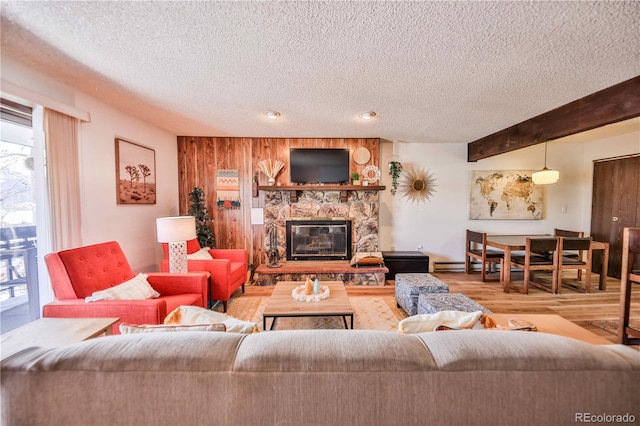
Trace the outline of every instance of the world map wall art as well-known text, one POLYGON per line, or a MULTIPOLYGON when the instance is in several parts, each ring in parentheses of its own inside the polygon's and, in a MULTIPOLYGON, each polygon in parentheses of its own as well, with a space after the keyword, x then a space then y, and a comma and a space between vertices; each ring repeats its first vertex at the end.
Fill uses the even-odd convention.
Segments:
POLYGON ((507 219, 526 220, 543 220, 543 188, 533 184, 532 178, 533 170, 472 170, 470 177, 470 220, 503 220, 507 219))

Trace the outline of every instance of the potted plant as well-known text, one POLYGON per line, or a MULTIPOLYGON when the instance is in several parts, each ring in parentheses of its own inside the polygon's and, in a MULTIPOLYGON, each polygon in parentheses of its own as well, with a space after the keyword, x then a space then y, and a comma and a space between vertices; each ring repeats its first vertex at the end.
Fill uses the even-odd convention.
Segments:
POLYGON ((195 217, 196 227, 196 235, 201 248, 208 247, 212 249, 215 248, 215 239, 209 224, 209 223, 214 221, 209 217, 206 206, 205 201, 204 191, 198 187, 195 187, 189 194, 189 198, 192 203, 189 209, 188 214, 195 217))
POLYGON ((351 175, 352 180, 352 184, 355 185, 360 185, 360 176, 358 172, 353 172, 351 175))
POLYGON ((391 191, 392 195, 395 195, 399 184, 398 180, 400 175, 402 171, 402 164, 397 161, 391 161, 388 163, 389 169, 389 174, 392 178, 392 187, 391 191))

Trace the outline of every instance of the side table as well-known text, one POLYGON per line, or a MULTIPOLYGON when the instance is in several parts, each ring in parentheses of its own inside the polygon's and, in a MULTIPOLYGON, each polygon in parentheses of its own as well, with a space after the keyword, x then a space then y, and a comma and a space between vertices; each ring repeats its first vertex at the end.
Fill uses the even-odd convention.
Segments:
POLYGON ((42 318, 1 335, 0 344, 0 361, 14 354, 30 347, 42 347, 51 348, 79 342, 102 335, 112 335, 112 327, 120 318, 42 318))
POLYGON ((419 251, 383 251, 382 254, 384 260, 384 264, 388 267, 389 271, 385 276, 386 280, 394 280, 397 273, 429 273, 429 256, 419 251))

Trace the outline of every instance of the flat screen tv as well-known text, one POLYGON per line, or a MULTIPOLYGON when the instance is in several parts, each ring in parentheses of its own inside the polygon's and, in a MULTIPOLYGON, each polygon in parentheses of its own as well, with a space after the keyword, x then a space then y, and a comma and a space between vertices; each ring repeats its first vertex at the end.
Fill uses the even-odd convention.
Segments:
POLYGON ((350 174, 350 161, 348 149, 327 148, 320 149, 314 148, 292 148, 290 151, 290 179, 292 183, 345 183, 349 182, 350 174))

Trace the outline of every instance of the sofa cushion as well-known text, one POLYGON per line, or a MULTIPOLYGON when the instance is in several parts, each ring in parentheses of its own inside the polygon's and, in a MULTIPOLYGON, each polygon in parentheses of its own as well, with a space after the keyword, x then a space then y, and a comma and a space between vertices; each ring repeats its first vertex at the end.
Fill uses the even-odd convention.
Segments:
MULTIPOLYGON (((370 373, 384 371, 400 373, 421 370, 435 370, 435 363, 421 339, 393 333, 370 330, 285 330, 248 335, 236 351, 233 369, 236 372, 258 372, 291 373, 310 372, 319 375, 323 372, 343 373, 366 372, 370 373), (383 356, 379 355, 385 353, 389 355, 383 356)), ((345 380, 351 380, 352 376, 346 376, 345 380)))
POLYGON ((226 328, 224 324, 206 324, 184 325, 134 325, 121 323, 119 329, 121 334, 149 333, 162 332, 171 332, 194 331, 214 331, 225 332, 226 328))
POLYGON ((85 302, 92 302, 100 300, 141 300, 160 297, 160 294, 147 282, 147 274, 139 273, 131 279, 120 284, 103 290, 93 292, 92 295, 85 298, 85 302))
MULTIPOLYGON (((549 371, 553 372, 575 370, 593 371, 597 369, 621 369, 634 368, 629 366, 629 359, 621 356, 610 350, 615 347, 593 345, 577 340, 547 333, 500 330, 461 330, 450 332, 426 333, 414 335, 423 340, 433 356, 438 368, 443 371, 549 371)), ((636 369, 640 358, 636 357, 636 369)))

